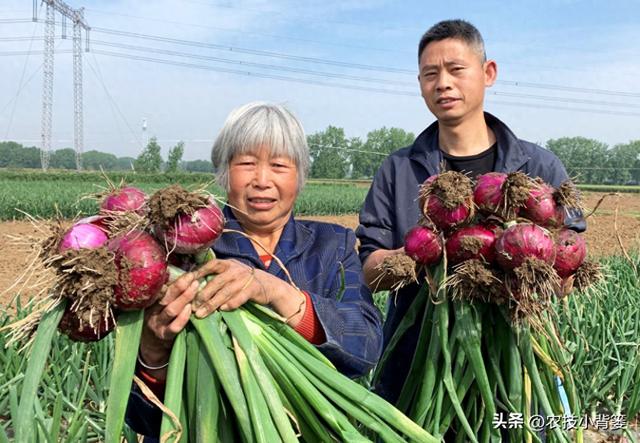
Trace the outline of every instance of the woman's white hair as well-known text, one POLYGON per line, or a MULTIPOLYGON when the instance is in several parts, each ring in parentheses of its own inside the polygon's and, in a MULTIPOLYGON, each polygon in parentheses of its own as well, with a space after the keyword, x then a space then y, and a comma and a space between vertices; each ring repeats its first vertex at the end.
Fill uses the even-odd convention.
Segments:
POLYGON ((213 145, 211 157, 215 172, 217 182, 228 191, 229 187, 229 179, 228 175, 230 162, 234 156, 251 153, 255 153, 258 148, 268 148, 272 157, 286 157, 294 161, 298 171, 298 192, 303 187, 309 167, 309 150, 302 125, 294 115, 282 105, 263 102, 251 102, 233 110, 227 118, 213 145))

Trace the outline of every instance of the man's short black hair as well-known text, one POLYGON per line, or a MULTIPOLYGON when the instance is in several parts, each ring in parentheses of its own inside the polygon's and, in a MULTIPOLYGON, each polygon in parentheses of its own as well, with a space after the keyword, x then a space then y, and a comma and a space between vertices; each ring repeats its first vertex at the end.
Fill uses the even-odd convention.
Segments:
POLYGON ((482 62, 486 61, 486 55, 484 47, 484 42, 482 36, 476 27, 467 21, 459 19, 442 21, 432 26, 422 37, 419 44, 418 59, 427 45, 432 42, 452 38, 461 40, 476 50, 481 58, 482 62))

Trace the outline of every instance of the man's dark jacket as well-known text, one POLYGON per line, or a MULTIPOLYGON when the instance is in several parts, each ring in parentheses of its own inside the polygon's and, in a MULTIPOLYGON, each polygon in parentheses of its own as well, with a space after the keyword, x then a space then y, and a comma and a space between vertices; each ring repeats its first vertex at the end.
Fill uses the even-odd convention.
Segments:
MULTIPOLYGON (((363 263, 372 252, 378 249, 396 249, 402 247, 405 233, 417 223, 420 215, 417 201, 419 186, 429 177, 439 173, 443 157, 438 140, 438 123, 435 122, 419 135, 411 146, 396 151, 385 160, 375 176, 360 215, 360 224, 355 233, 360 240, 360 258, 363 263)), ((508 127, 494 116, 485 112, 485 120, 496 136, 497 152, 494 171, 499 172, 521 171, 532 177, 540 177, 546 182, 556 187, 569 178, 560 160, 551 152, 535 144, 518 139, 508 127)), ((392 402, 396 401, 411 364, 419 330, 419 324, 407 331, 388 362, 379 383, 375 388, 377 393, 392 402)), ((388 343, 418 291, 417 285, 410 285, 400 290, 399 295, 389 298, 388 312, 384 327, 384 345, 388 343)), ((587 227, 580 211, 566 208, 567 216, 565 224, 582 233, 587 227)))

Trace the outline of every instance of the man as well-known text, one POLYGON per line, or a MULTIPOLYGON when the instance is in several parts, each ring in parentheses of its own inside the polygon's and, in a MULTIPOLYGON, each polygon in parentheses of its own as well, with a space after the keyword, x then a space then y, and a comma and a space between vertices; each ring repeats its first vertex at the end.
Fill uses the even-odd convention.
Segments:
MULTIPOLYGON (((497 76, 497 63, 486 59, 483 40, 478 30, 468 22, 461 20, 448 20, 436 24, 423 35, 419 45, 419 84, 424 101, 437 120, 417 137, 413 145, 399 150, 389 156, 377 172, 360 214, 360 225, 356 232, 361 242, 360 255, 367 284, 374 290, 389 289, 394 282, 388 279, 384 281, 375 280, 379 272, 375 269, 387 256, 401 252, 405 233, 418 222, 420 214, 417 201, 419 186, 429 177, 439 173, 442 163, 446 169, 464 172, 474 177, 491 171, 504 172, 522 171, 533 177, 539 177, 556 187, 568 178, 565 168, 554 154, 537 145, 518 139, 503 122, 483 110, 485 88, 493 86, 497 76)), ((396 401, 408 372, 418 336, 419 324, 406 333, 396 348, 385 369, 376 388, 377 393, 392 402, 396 401)), ((390 340, 418 290, 416 284, 404 287, 390 305, 384 328, 385 347, 390 340)), ((567 209, 567 225, 578 231, 584 231, 586 225, 580 211, 567 209)))

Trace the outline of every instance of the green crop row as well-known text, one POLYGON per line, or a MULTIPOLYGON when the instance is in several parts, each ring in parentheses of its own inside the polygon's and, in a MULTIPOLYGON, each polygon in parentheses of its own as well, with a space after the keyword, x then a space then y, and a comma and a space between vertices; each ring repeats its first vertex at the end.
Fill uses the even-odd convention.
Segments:
MULTIPOLYGON (((84 171, 80 172, 74 171, 57 170, 44 172, 39 170, 27 169, 0 169, 0 181, 37 182, 44 181, 49 182, 100 183, 106 183, 105 177, 102 173, 93 171, 84 171)), ((108 172, 108 179, 117 185, 122 180, 130 184, 155 183, 179 183, 186 184, 211 182, 214 178, 213 174, 203 173, 189 173, 185 172, 172 174, 156 173, 136 173, 132 171, 130 172, 108 172)))
MULTIPOLYGON (((557 327, 567 348, 572 356, 571 366, 580 396, 586 411, 591 415, 604 411, 617 415, 625 415, 630 424, 640 411, 640 293, 634 268, 640 265, 638 257, 634 257, 634 266, 620 256, 603 259, 606 276, 604 283, 581 294, 572 294, 556 304, 557 327)), ((35 409, 38 426, 35 432, 41 441, 48 441, 54 427, 53 410, 60 416, 61 427, 55 429, 56 441, 101 441, 105 425, 105 407, 113 358, 113 335, 97 343, 85 344, 70 342, 65 336, 59 335, 54 340, 44 378, 39 388, 35 409)), ((0 442, 4 433, 10 441, 14 431, 11 419, 15 412, 26 365, 25 350, 20 350, 25 340, 6 347, 8 334, 0 334, 0 442)), ((26 315, 30 309, 21 308, 18 301, 15 311, 3 309, 0 313, 0 327, 26 315)), ((127 442, 135 442, 135 437, 128 431, 127 442)), ((383 308, 385 296, 380 293, 379 306, 383 308)))
MULTIPOLYGON (((58 214, 63 218, 70 218, 95 214, 98 208, 98 202, 88 196, 105 190, 105 182, 97 180, 92 182, 55 180, 21 181, 13 179, 9 180, 0 177, 0 220, 22 219, 26 217, 25 213, 35 217, 46 218, 54 217, 58 214)), ((345 185, 314 184, 310 182, 303 190, 296 203, 295 212, 300 215, 337 215, 358 213, 368 188, 345 185)), ((132 182, 149 194, 173 182, 132 182)), ((224 190, 210 183, 206 190, 224 199, 224 190)), ((189 188, 198 187, 200 184, 175 181, 189 188)))
POLYGON ((584 191, 599 192, 610 192, 633 193, 640 193, 640 186, 614 185, 588 185, 578 185, 579 189, 584 191))
POLYGON ((624 257, 619 256, 606 258, 602 262, 605 278, 601 283, 580 294, 572 294, 555 305, 557 317, 556 325, 565 345, 572 355, 572 368, 578 394, 586 412, 592 417, 604 410, 614 415, 625 414, 630 422, 640 413, 640 288, 637 283, 637 273, 640 268, 640 256, 631 257, 631 263, 624 257))

